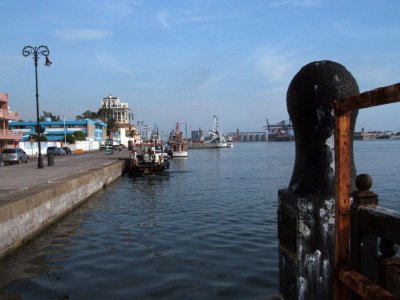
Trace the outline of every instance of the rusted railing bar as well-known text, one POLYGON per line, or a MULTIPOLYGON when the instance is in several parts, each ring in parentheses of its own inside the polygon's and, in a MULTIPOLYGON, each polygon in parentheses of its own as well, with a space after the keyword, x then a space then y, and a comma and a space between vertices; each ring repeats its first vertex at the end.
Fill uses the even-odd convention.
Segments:
POLYGON ((374 207, 359 207, 357 214, 357 220, 358 228, 364 230, 364 231, 373 233, 386 240, 400 245, 400 212, 395 211, 378 206, 374 207))
MULTIPOLYGON (((335 221, 335 240, 334 263, 335 269, 348 265, 350 261, 349 245, 350 237, 350 151, 350 113, 336 117, 335 124, 335 221)), ((335 292, 334 299, 336 300, 347 299, 349 294, 347 290, 336 277, 334 283, 334 288, 335 292)))
POLYGON ((386 104, 397 102, 400 100, 400 83, 392 85, 375 89, 370 91, 367 91, 357 95, 342 99, 335 100, 334 104, 336 112, 340 115, 353 110, 371 107, 386 104))
POLYGON ((354 291, 364 299, 369 300, 383 300, 383 299, 387 300, 390 299, 392 300, 400 298, 394 296, 389 292, 373 282, 368 279, 364 276, 357 272, 351 269, 340 269, 338 274, 339 280, 343 283, 350 289, 354 291))

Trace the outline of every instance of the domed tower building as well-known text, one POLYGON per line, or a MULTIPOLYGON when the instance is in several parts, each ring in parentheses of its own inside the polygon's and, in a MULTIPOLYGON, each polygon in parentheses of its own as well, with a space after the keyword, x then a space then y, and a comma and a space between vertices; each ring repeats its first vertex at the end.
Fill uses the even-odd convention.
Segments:
POLYGON ((113 128, 107 128, 110 130, 114 140, 127 147, 130 140, 134 143, 134 142, 137 137, 137 129, 132 123, 133 118, 134 114, 132 113, 128 103, 121 102, 119 97, 110 95, 101 99, 101 108, 105 109, 106 114, 104 119, 109 125, 111 120, 114 120, 113 128))

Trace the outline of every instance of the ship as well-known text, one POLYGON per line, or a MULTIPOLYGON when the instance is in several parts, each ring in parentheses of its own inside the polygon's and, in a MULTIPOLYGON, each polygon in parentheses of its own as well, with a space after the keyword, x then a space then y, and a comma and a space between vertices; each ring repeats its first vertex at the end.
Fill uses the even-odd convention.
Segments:
POLYGON ((292 120, 284 120, 276 124, 269 124, 268 119, 267 120, 267 125, 263 127, 265 128, 263 129, 267 130, 267 140, 270 141, 292 141, 294 140, 294 136, 293 127, 291 121, 292 120))
POLYGON ((222 132, 218 129, 218 117, 217 115, 213 115, 214 120, 213 125, 213 129, 208 131, 207 136, 202 139, 198 141, 191 141, 188 146, 189 149, 202 149, 223 148, 229 148, 233 146, 233 144, 229 142, 227 142, 225 137, 222 132))
POLYGON ((187 143, 183 138, 182 133, 180 129, 178 121, 176 124, 175 131, 172 131, 169 137, 168 143, 169 147, 168 153, 171 157, 175 158, 180 157, 187 157, 188 155, 188 147, 187 143))

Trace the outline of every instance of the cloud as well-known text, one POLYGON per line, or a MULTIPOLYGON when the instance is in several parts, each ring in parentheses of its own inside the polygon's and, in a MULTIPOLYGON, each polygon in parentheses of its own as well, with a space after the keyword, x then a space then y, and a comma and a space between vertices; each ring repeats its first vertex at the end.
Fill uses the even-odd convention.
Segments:
POLYGON ((257 66, 265 76, 267 80, 275 83, 284 82, 286 83, 291 76, 293 76, 293 71, 297 65, 295 60, 297 55, 296 53, 284 52, 282 51, 281 47, 277 47, 273 48, 264 48, 256 51, 256 62, 257 66))
POLYGON ((113 15, 117 17, 123 18, 129 16, 133 14, 135 10, 135 8, 142 5, 142 1, 124 0, 120 0, 118 1, 114 0, 107 2, 101 2, 96 0, 95 3, 96 6, 103 4, 108 13, 113 12, 113 15))
POLYGON ((81 13, 88 13, 87 17, 90 18, 94 16, 101 16, 110 20, 124 18, 131 16, 136 10, 136 8, 142 6, 142 1, 130 0, 104 0, 100 1, 96 0, 84 0, 86 1, 78 0, 69 0, 72 1, 71 5, 74 6, 79 7, 81 13))
POLYGON ((163 28, 170 32, 170 33, 178 39, 180 40, 184 40, 172 29, 167 20, 168 16, 168 14, 167 10, 163 9, 158 14, 158 19, 163 28))
POLYGON ((122 73, 131 74, 132 70, 128 67, 127 66, 122 64, 115 60, 115 58, 107 53, 102 51, 95 51, 94 54, 98 64, 102 65, 106 67, 112 71, 122 73))
POLYGON ((69 28, 67 29, 61 29, 56 31, 56 37, 61 40, 67 42, 72 42, 89 41, 100 40, 105 39, 113 35, 111 31, 103 30, 83 29, 73 28, 69 28))

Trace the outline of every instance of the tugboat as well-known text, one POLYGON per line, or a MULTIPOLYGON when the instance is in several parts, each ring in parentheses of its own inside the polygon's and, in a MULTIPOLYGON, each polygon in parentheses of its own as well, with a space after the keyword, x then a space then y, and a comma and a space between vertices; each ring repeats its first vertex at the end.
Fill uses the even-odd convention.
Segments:
POLYGON ((154 143, 145 143, 135 147, 131 152, 127 167, 128 172, 131 176, 135 177, 147 175, 161 175, 165 172, 169 170, 170 164, 167 158, 162 152, 157 151, 161 145, 154 143))
POLYGON ((183 139, 181 130, 180 129, 178 121, 176 125, 175 131, 171 132, 168 143, 169 145, 169 150, 168 154, 174 158, 179 157, 187 157, 188 155, 188 150, 187 152, 188 147, 187 142, 183 139))

